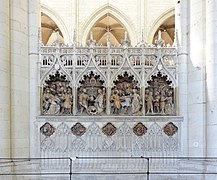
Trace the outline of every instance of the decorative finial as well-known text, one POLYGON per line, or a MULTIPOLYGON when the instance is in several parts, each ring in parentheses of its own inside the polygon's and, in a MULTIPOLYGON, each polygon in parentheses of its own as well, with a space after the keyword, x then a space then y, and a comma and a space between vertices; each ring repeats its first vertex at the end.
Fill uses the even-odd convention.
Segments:
POLYGON ((54 43, 58 48, 60 46, 60 42, 59 35, 60 37, 59 32, 58 30, 56 33, 56 41, 55 39, 54 43))
POLYGON ((90 39, 88 41, 90 47, 93 47, 94 46, 96 42, 93 38, 93 34, 91 30, 90 35, 90 39))
POLYGON ((127 31, 125 31, 125 37, 124 39, 126 42, 127 38, 127 31))
POLYGON ((73 44, 75 47, 76 43, 76 30, 74 28, 73 39, 73 44))
POLYGON ((176 29, 174 33, 174 41, 172 46, 174 47, 178 47, 179 42, 178 41, 178 30, 176 29))
POLYGON ((125 31, 124 36, 123 46, 126 47, 128 46, 129 42, 127 38, 127 31, 125 31))
POLYGON ((158 32, 158 41, 160 41, 162 39, 161 34, 162 34, 160 29, 158 32))
POLYGON ((158 33, 158 39, 156 41, 157 47, 162 47, 164 44, 164 40, 162 38, 161 33, 162 35, 161 30, 159 30, 158 33))
POLYGON ((91 30, 90 35, 90 40, 93 40, 93 34, 91 30))
POLYGON ((110 47, 111 43, 110 42, 110 33, 108 33, 107 36, 107 47, 110 47))

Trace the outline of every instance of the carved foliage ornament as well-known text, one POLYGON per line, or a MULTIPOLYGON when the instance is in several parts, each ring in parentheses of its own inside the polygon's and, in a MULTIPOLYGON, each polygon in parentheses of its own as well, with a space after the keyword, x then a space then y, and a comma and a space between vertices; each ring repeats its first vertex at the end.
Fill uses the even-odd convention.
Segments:
POLYGON ((176 126, 171 122, 169 122, 169 123, 165 125, 163 129, 164 133, 168 136, 172 136, 178 131, 178 127, 176 126))
POLYGON ((71 129, 73 135, 77 136, 81 136, 86 132, 86 128, 80 123, 76 123, 71 129))
POLYGON ((143 136, 147 131, 147 127, 140 122, 138 123, 133 127, 133 131, 135 134, 135 135, 139 136, 143 136))
POLYGON ((55 132, 55 129, 50 123, 46 122, 40 129, 40 131, 44 136, 49 137, 55 132))
POLYGON ((102 132, 107 136, 113 136, 116 132, 117 128, 111 123, 110 122, 108 123, 102 128, 102 132))

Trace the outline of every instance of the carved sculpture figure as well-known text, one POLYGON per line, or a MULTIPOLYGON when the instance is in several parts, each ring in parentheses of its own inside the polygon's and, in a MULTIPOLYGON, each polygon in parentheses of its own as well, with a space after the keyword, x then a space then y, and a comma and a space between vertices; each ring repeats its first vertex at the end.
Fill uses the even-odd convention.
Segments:
POLYGON ((64 93, 63 99, 64 98, 63 108, 62 109, 61 113, 62 115, 65 111, 66 114, 72 114, 72 99, 73 99, 72 95, 68 89, 65 95, 64 93))
POLYGON ((122 103, 123 108, 124 106, 125 112, 126 113, 128 113, 130 109, 131 105, 131 98, 130 94, 126 94, 123 99, 124 99, 124 103, 122 103))
POLYGON ((167 96, 165 108, 165 112, 168 114, 173 114, 174 112, 174 108, 173 99, 172 92, 170 89, 167 94, 167 96))
POLYGON ((80 106, 80 113, 83 113, 84 110, 87 110, 88 107, 88 103, 89 97, 86 92, 86 89, 82 89, 82 92, 79 96, 78 102, 80 106))
POLYGON ((51 98, 53 98, 53 95, 51 93, 49 88, 46 88, 45 92, 44 93, 42 98, 43 104, 42 105, 43 113, 46 114, 47 114, 48 111, 50 107, 51 102, 51 98))
POLYGON ((99 114, 101 114, 103 112, 104 106, 104 97, 103 93, 101 89, 98 89, 98 94, 95 100, 95 105, 99 114))
POLYGON ((165 96, 165 92, 163 91, 161 91, 160 101, 160 105, 161 113, 164 114, 165 114, 165 102, 167 98, 165 96))
POLYGON ((141 98, 139 94, 137 94, 137 90, 135 89, 133 89, 132 102, 132 110, 131 108, 132 114, 136 115, 137 114, 138 115, 140 111, 141 105, 141 98))
POLYGON ((60 105, 58 104, 59 100, 57 97, 53 96, 50 98, 50 107, 48 111, 47 110, 47 114, 51 115, 55 115, 59 114, 60 110, 60 105))
POLYGON ((159 113, 160 113, 160 100, 161 98, 158 91, 155 92, 154 106, 156 112, 159 113))
POLYGON ((111 102, 113 102, 114 109, 113 113, 115 114, 119 113, 121 108, 121 104, 120 97, 117 90, 114 90, 112 95, 111 98, 111 102))
POLYGON ((149 94, 147 98, 147 113, 153 113, 153 99, 154 101, 153 97, 153 93, 151 92, 149 92, 149 94))
POLYGON ((122 106, 124 109, 126 114, 128 114, 130 112, 131 102, 131 86, 130 88, 129 84, 127 84, 124 86, 124 90, 126 91, 124 91, 121 99, 123 99, 122 103, 121 101, 122 106))

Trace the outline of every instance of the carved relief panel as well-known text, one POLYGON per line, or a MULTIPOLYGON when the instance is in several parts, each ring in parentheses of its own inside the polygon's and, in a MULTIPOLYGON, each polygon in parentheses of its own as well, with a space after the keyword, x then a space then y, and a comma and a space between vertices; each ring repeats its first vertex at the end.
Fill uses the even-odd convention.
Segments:
POLYGON ((95 74, 91 71, 90 74, 84 76, 83 80, 80 81, 81 86, 78 89, 78 114, 83 115, 100 115, 104 114, 106 106, 106 89, 103 85, 104 81, 100 80, 100 76, 95 74))
POLYGON ((116 81, 114 81, 114 86, 112 89, 111 98, 110 96, 112 114, 117 115, 142 115, 141 113, 142 103, 141 99, 140 90, 137 86, 137 81, 135 80, 133 75, 128 75, 128 73, 126 71, 123 75, 119 75, 116 81))
POLYGON ((151 115, 174 115, 175 113, 175 101, 174 88, 170 86, 172 82, 167 79, 167 76, 165 76, 160 73, 159 72, 156 76, 152 76, 152 80, 148 81, 149 86, 145 89, 146 112, 146 114, 151 115))
POLYGON ((72 113, 72 99, 73 101, 72 93, 72 89, 69 85, 69 81, 66 80, 66 76, 64 75, 60 75, 60 74, 57 70, 55 74, 56 75, 51 75, 49 76, 49 80, 45 81, 45 84, 43 88, 42 97, 42 114, 45 115, 71 115, 72 113))
POLYGON ((41 59, 42 66, 40 72, 42 88, 41 99, 41 115, 111 115, 124 116, 154 115, 158 116, 167 115, 175 115, 177 111, 176 102, 176 96, 175 87, 177 87, 177 74, 176 51, 176 47, 162 47, 160 38, 157 48, 155 45, 147 46, 144 44, 134 47, 123 46, 117 47, 114 46, 104 47, 95 46, 93 38, 89 47, 78 47, 74 44, 71 46, 45 46, 41 47, 41 59), (43 81, 47 74, 55 73, 49 76, 48 81, 43 81))

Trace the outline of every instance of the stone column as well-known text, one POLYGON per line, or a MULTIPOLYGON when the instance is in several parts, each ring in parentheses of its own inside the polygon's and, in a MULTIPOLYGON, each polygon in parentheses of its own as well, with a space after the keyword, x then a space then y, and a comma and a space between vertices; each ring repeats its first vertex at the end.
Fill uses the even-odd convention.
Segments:
MULTIPOLYGON (((78 104, 77 106, 78 99, 77 98, 78 95, 76 86, 73 86, 72 91, 73 89, 73 115, 76 115, 78 110, 77 109, 78 104)), ((75 72, 74 73, 75 75, 75 72)))
POLYGON ((11 9, 10 13, 11 21, 11 27, 10 31, 11 39, 11 48, 10 46, 11 52, 11 142, 12 140, 11 147, 11 157, 29 157, 29 140, 30 136, 29 131, 29 111, 30 107, 29 98, 29 70, 28 41, 28 0, 16 1, 18 0, 10 0, 11 9))
POLYGON ((109 85, 106 90, 106 114, 109 115, 111 114, 111 105, 110 101, 111 93, 111 88, 109 85))
POLYGON ((0 61, 0 124, 1 128, 0 135, 0 147, 1 157, 10 157, 10 47, 9 49, 10 43, 9 22, 9 1, 7 0, 1 0, 0 3, 0 42, 1 40, 0 47, 0 52, 1 56, 0 61))
POLYGON ((188 0, 184 0, 180 1, 176 0, 175 3, 175 28, 177 32, 176 35, 177 46, 178 54, 177 61, 178 59, 178 91, 177 89, 178 97, 178 103, 179 115, 184 117, 184 121, 183 121, 182 125, 181 138, 182 136, 181 146, 183 154, 181 155, 187 156, 188 154, 188 136, 187 109, 187 64, 188 58, 187 45, 188 35, 187 37, 188 25, 188 16, 187 12, 188 0))
POLYGON ((77 109, 78 103, 78 97, 77 99, 78 94, 77 90, 76 75, 76 67, 77 63, 76 50, 77 46, 76 48, 76 35, 74 31, 74 35, 75 41, 72 43, 74 43, 72 59, 73 59, 73 84, 72 82, 73 86, 72 89, 73 87, 73 115, 76 115, 78 111, 78 107, 77 109))
MULTIPOLYGON (((36 137, 36 134, 34 134, 35 130, 34 129, 34 123, 36 120, 36 116, 40 114, 39 90, 40 90, 39 83, 40 80, 39 77, 40 72, 38 72, 38 67, 41 62, 39 62, 39 41, 40 43, 39 36, 40 38, 39 33, 42 33, 40 32, 39 32, 41 24, 40 20, 41 18, 40 4, 40 0, 30 0, 29 3, 29 71, 30 79, 29 84, 30 92, 29 101, 31 106, 30 107, 30 137, 36 137)), ((30 156, 33 157, 35 156, 38 157, 40 156, 36 154, 35 149, 35 143, 34 138, 30 138, 30 156)))
POLYGON ((188 127, 189 149, 189 156, 204 156, 206 153, 206 140, 205 127, 204 129, 206 118, 206 104, 205 106, 206 99, 204 91, 205 91, 205 50, 206 52, 205 45, 205 36, 206 32, 205 23, 206 25, 205 16, 205 0, 192 0, 188 1, 189 13, 189 32, 185 32, 189 34, 189 42, 188 40, 189 48, 188 71, 188 114, 188 127))
MULTIPOLYGON (((146 110, 145 106, 146 108, 145 99, 145 65, 144 50, 144 44, 142 44, 142 59, 141 57, 142 61, 141 63, 142 67, 142 71, 141 72, 142 76, 141 80, 142 78, 141 87, 141 92, 140 96, 141 94, 142 106, 142 115, 145 115, 146 110)), ((144 40, 142 36, 142 41, 144 41, 144 40)))
POLYGON ((107 73, 107 82, 106 97, 106 114, 109 115, 111 114, 111 105, 110 101, 111 93, 111 53, 110 46, 108 46, 108 57, 107 68, 108 66, 107 73))
POLYGON ((217 130, 217 78, 217 48, 216 50, 217 44, 217 28, 216 30, 217 22, 217 1, 215 0, 206 0, 206 79, 207 101, 207 131, 207 156, 217 156, 217 134, 216 136, 217 130))

